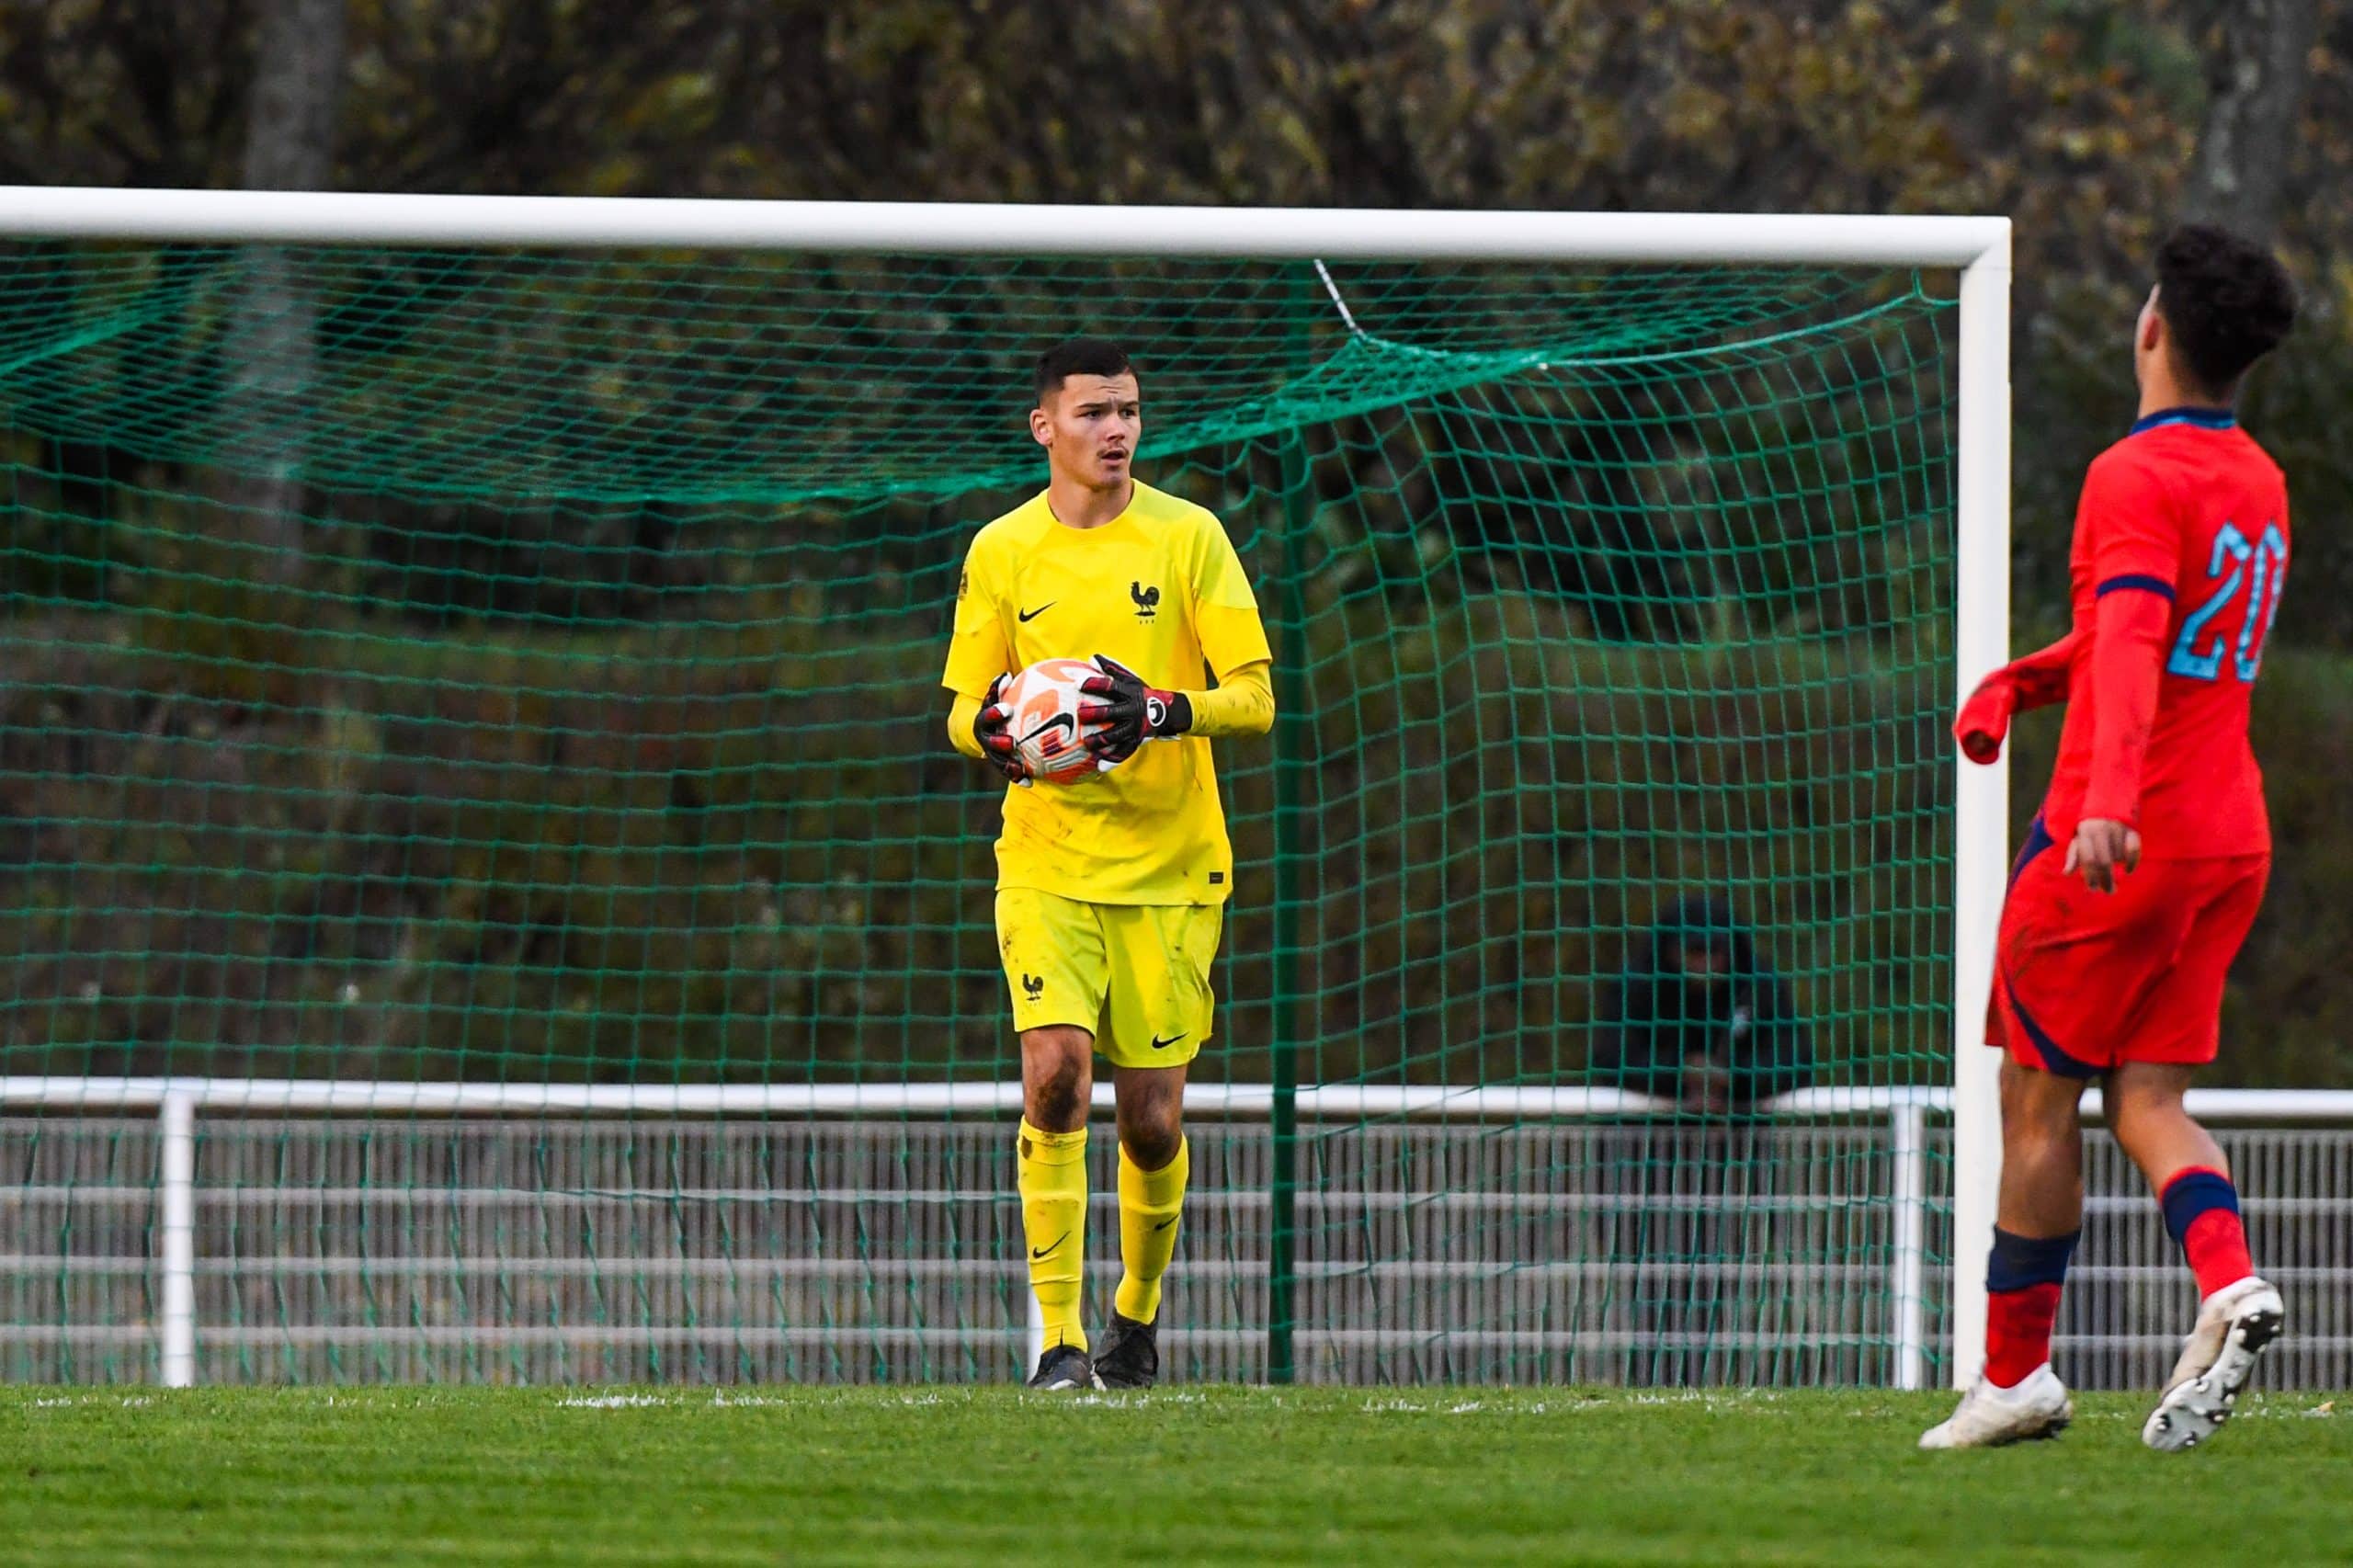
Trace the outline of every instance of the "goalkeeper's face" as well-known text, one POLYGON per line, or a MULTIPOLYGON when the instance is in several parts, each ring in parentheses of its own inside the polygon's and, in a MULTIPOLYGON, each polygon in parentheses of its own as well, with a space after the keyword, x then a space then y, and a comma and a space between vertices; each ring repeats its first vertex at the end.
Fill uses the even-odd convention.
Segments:
POLYGON ((1136 376, 1125 373, 1109 377, 1078 374, 1067 377, 1058 390, 1049 393, 1030 417, 1033 436, 1047 450, 1051 467, 1059 475, 1091 489, 1112 490, 1127 483, 1141 430, 1140 388, 1136 376))

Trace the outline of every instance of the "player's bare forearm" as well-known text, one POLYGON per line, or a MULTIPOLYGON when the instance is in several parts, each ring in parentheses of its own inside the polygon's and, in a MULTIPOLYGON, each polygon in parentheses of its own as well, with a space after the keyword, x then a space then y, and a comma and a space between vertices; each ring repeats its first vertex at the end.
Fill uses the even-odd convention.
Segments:
POLYGON ((1269 664, 1259 663, 1247 665, 1222 678, 1216 690, 1185 692, 1194 715, 1188 733, 1208 737, 1268 733, 1276 713, 1269 664))

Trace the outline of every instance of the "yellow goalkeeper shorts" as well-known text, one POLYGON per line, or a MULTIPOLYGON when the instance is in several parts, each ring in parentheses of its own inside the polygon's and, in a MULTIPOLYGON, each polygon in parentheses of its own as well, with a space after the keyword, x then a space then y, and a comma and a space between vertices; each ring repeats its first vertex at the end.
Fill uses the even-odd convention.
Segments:
POLYGON ((1210 972, 1222 933, 1223 906, 1094 904, 1032 889, 1006 888, 996 892, 996 924, 1017 1031, 1058 1025, 1074 1026, 1093 1031, 1097 1051, 1118 1067, 1175 1067, 1191 1062, 1211 1033, 1213 1006, 1210 972))

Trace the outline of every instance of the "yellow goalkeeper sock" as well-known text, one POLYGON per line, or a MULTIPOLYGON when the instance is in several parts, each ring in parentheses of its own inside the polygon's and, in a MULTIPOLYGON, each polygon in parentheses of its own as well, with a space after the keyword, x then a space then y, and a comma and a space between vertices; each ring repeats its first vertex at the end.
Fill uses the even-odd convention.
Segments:
POLYGON ((1174 1255, 1189 1171, 1189 1145, 1182 1139, 1176 1155, 1169 1164, 1157 1171, 1144 1171, 1131 1159, 1124 1145, 1120 1148, 1119 1178, 1123 1274, 1115 1296, 1115 1307, 1120 1315, 1142 1324, 1154 1321, 1161 1302, 1161 1280, 1174 1255))
POLYGON ((1041 1310, 1044 1346, 1070 1345, 1083 1350, 1088 1345, 1080 1319, 1088 1182, 1086 1162, 1087 1130, 1046 1133, 1022 1119, 1017 1142, 1017 1187, 1021 1201, 1030 1282, 1041 1310))

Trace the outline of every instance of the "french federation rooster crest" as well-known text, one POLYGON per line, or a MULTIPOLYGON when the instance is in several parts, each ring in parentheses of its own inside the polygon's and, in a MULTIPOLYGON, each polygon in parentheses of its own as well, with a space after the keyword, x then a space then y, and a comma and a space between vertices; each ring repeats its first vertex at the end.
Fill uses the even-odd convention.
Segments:
POLYGON ((1161 597, 1161 590, 1156 586, 1145 587, 1139 582, 1131 582, 1131 596, 1137 608, 1137 616, 1140 620, 1149 620, 1154 617, 1161 597))

